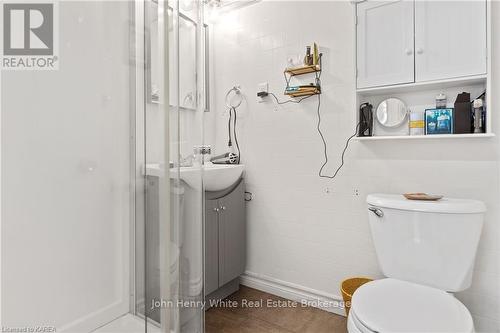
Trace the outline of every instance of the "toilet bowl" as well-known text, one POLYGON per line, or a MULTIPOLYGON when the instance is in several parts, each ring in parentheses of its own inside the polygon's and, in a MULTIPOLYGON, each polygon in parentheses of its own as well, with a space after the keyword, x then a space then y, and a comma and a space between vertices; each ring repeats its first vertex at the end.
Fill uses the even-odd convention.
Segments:
POLYGON ((454 332, 469 333, 474 331, 472 318, 466 307, 450 293, 462 291, 470 287, 472 279, 472 272, 486 208, 482 202, 475 200, 444 198, 440 201, 430 202, 411 201, 401 195, 387 194, 372 194, 367 197, 368 210, 370 227, 378 261, 383 274, 386 278, 366 283, 356 290, 352 298, 348 321, 348 333, 427 332, 454 332))
POLYGON ((396 332, 456 332, 469 333, 473 332, 473 323, 471 315, 465 306, 452 295, 442 290, 413 283, 390 278, 386 278, 368 283, 362 286, 354 293, 348 320, 348 332, 353 333, 396 332))

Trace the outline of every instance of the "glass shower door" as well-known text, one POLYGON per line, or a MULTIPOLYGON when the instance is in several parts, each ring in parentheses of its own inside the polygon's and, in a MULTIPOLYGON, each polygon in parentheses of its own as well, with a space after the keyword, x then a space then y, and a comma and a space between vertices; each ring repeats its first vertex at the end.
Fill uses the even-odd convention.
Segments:
POLYGON ((29 60, 35 63, 9 61, 13 68, 1 68, 1 129, 1 314, 2 331, 21 332, 91 332, 116 321, 124 320, 142 327, 142 321, 131 315, 131 260, 134 218, 133 178, 133 120, 135 111, 132 79, 134 70, 130 46, 133 39, 130 33, 133 23, 134 3, 130 1, 55 1, 5 0, 0 5, 0 46, 9 44, 15 49, 10 55, 0 51, 1 65, 7 59, 29 60), (8 41, 4 39, 9 29, 12 33, 8 41), (26 29, 36 27, 35 34, 26 29))
POLYGON ((136 302, 137 311, 143 314, 150 330, 153 323, 164 332, 203 332, 203 198, 204 194, 202 180, 203 166, 203 139, 204 89, 203 60, 200 56, 203 46, 200 1, 155 1, 149 0, 144 3, 144 26, 146 33, 144 43, 144 79, 145 103, 142 115, 137 116, 143 123, 144 152, 139 161, 144 166, 144 201, 138 204, 138 214, 142 214, 143 224, 138 226, 138 243, 144 242, 144 250, 141 254, 141 246, 137 246, 136 289, 145 293, 136 302))

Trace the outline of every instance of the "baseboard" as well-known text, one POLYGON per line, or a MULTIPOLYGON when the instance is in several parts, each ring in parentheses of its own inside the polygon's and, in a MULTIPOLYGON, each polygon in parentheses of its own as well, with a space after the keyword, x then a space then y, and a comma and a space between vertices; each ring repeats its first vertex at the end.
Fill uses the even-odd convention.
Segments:
POLYGON ((72 333, 79 332, 90 332, 120 317, 129 312, 129 306, 128 302, 124 301, 119 301, 87 315, 76 320, 62 327, 57 329, 57 331, 72 333))
POLYGON ((301 303, 307 303, 307 305, 340 315, 345 316, 344 303, 341 296, 329 294, 302 286, 277 279, 247 271, 240 277, 240 283, 245 286, 256 289, 278 296, 301 303))
POLYGON ((217 301, 223 300, 232 294, 238 291, 240 287, 240 282, 238 278, 236 278, 214 291, 208 295, 205 296, 205 310, 207 310, 211 308, 217 301))

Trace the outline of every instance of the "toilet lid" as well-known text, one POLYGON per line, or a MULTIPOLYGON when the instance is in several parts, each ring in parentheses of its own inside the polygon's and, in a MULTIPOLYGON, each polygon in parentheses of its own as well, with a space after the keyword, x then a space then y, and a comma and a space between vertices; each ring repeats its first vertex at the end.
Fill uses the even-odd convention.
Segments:
POLYGON ((451 295, 441 290, 404 281, 388 278, 367 283, 357 289, 352 298, 351 311, 358 321, 371 331, 381 332, 473 332, 473 324, 471 315, 465 306, 451 295))

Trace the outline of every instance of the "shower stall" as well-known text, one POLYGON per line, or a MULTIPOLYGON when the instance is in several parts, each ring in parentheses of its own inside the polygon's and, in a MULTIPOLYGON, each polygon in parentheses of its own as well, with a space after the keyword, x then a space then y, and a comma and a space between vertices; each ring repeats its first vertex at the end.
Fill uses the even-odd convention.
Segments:
MULTIPOLYGON (((1 306, 0 319, 2 328, 66 332, 203 332, 204 323, 203 224, 204 194, 202 176, 204 134, 203 119, 208 107, 206 39, 208 28, 204 22, 202 2, 193 0, 81 1, 45 0, 51 16, 43 16, 53 37, 52 60, 58 65, 53 68, 4 68, 0 71, 1 139, 1 275, 1 306), (189 166, 189 187, 181 178, 181 166, 189 166)), ((31 0, 17 10, 25 10, 28 18, 47 14, 37 8, 28 9, 31 0)), ((0 36, 17 37, 5 20, 0 36)), ((3 1, 1 17, 10 16, 8 1, 3 1)), ((36 39, 33 31, 27 38, 36 39)), ((14 22, 14 12, 8 24, 14 22)))

